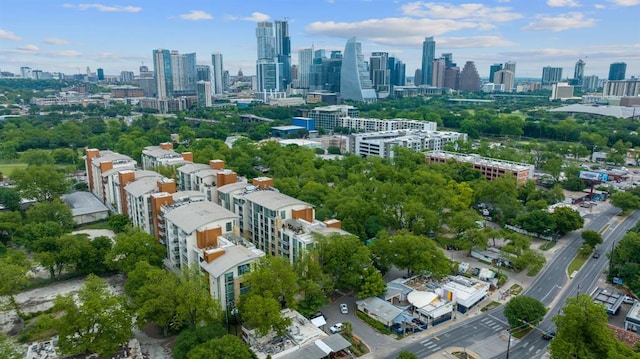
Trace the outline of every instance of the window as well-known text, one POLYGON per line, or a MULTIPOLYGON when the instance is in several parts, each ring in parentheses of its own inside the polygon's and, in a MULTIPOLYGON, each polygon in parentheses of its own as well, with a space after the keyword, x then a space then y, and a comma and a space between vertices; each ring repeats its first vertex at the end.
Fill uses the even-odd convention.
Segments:
POLYGON ((246 273, 250 271, 250 265, 248 264, 244 264, 237 267, 238 276, 241 276, 246 273))
POLYGON ((232 224, 231 222, 227 222, 226 225, 226 231, 229 232, 232 230, 232 224))

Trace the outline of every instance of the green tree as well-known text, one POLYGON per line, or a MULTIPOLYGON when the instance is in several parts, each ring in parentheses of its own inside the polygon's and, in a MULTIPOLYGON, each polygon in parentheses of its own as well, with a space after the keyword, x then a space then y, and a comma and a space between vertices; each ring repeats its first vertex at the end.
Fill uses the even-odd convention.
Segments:
POLYGON ((624 191, 620 191, 611 195, 610 200, 611 204, 622 209, 623 211, 627 211, 640 208, 640 198, 629 192, 624 191))
POLYGON ((565 234, 569 232, 583 227, 584 221, 579 212, 573 209, 566 207, 560 207, 555 209, 552 215, 553 216, 557 231, 563 234, 565 234))
POLYGON ((8 296, 9 300, 9 306, 19 315, 21 315, 21 310, 20 306, 15 299, 15 294, 21 289, 28 284, 28 274, 31 267, 31 263, 26 256, 24 252, 18 250, 8 249, 4 253, 0 253, 0 297, 8 296))
POLYGON ((226 328, 220 323, 212 323, 202 326, 191 326, 182 330, 177 337, 172 352, 174 359, 186 359, 188 354, 193 348, 214 338, 219 338, 227 334, 226 328))
POLYGON ((127 228, 131 226, 131 222, 128 216, 123 214, 115 214, 110 216, 109 216, 108 220, 109 224, 109 227, 116 233, 118 233, 125 232, 127 228))
POLYGON ((132 316, 127 307, 125 298, 111 293, 105 281, 93 275, 89 275, 78 293, 78 302, 74 299, 73 295, 60 296, 56 298, 54 307, 56 311, 60 311, 65 314, 58 320, 59 347, 62 353, 71 354, 79 354, 96 353, 102 356, 112 356, 121 345, 126 344, 132 336, 132 316))
MULTIPOLYGON (((605 308, 601 304, 595 303, 589 295, 581 294, 576 298, 572 297, 567 298, 567 303, 560 314, 554 315, 553 320, 557 328, 556 335, 550 344, 550 352, 553 358, 563 359, 584 358, 613 358, 617 354, 621 354, 630 350, 625 350, 616 339, 612 331, 608 329, 607 324, 608 319, 605 308)), ((631 353, 631 357, 638 358, 637 353, 631 353)))
POLYGON ((117 234, 115 238, 115 243, 113 247, 107 254, 105 259, 106 263, 114 269, 127 273, 134 269, 137 262, 144 261, 156 267, 161 267, 166 254, 166 250, 153 236, 136 229, 131 229, 129 231, 117 234))
POLYGON ((0 333, 0 358, 9 359, 21 359, 25 357, 22 352, 21 347, 10 338, 5 335, 4 333, 0 333))
POLYGON ((295 308, 297 303, 296 297, 299 293, 298 279, 297 275, 289 261, 279 257, 262 257, 252 272, 245 275, 244 281, 254 292, 266 297, 272 297, 286 307, 295 308))
POLYGON ((361 298, 375 297, 379 296, 386 291, 386 284, 383 279, 381 272, 373 266, 369 266, 364 272, 362 282, 358 290, 358 297, 361 298))
POLYGON ((504 314, 511 328, 518 328, 523 326, 523 324, 530 324, 534 326, 542 320, 546 314, 546 309, 543 303, 532 297, 521 295, 513 298, 505 305, 504 314))
POLYGON ((204 343, 199 345, 190 351, 187 356, 188 359, 257 359, 257 357, 249 347, 240 339, 237 336, 229 335, 222 336, 224 337, 212 339, 204 343))
POLYGON ((60 172, 54 167, 50 165, 44 165, 40 166, 30 166, 24 169, 18 169, 14 170, 11 176, 16 185, 16 188, 23 198, 35 199, 39 202, 47 201, 51 201, 58 198, 62 194, 66 193, 69 188, 69 183, 64 172, 60 172))
POLYGON ((447 258, 442 250, 430 239, 422 236, 418 236, 402 231, 394 235, 390 235, 385 232, 381 232, 376 240, 371 244, 371 248, 377 263, 382 263, 386 267, 393 265, 401 269, 407 269, 407 274, 428 272, 437 279, 450 274, 450 262, 447 258))
POLYGON ((418 359, 418 356, 415 354, 411 352, 404 350, 400 352, 396 359, 418 359))
POLYGON ((584 244, 588 244, 590 247, 595 248, 595 247, 603 242, 603 239, 599 232, 592 230, 584 230, 581 235, 581 236, 583 240, 584 244))
POLYGON ((55 161, 50 151, 35 149, 29 149, 23 153, 20 157, 21 161, 33 166, 54 165, 55 161))
POLYGON ((545 210, 537 210, 522 215, 517 218, 516 221, 522 228, 532 233, 536 234, 540 236, 551 236, 556 228, 555 219, 553 215, 545 210))
POLYGON ((0 190, 0 205, 4 206, 6 210, 11 211, 19 211, 21 208, 20 204, 21 198, 18 192, 14 189, 1 187, 0 190))
POLYGON ((284 335, 286 328, 290 325, 291 319, 281 316, 281 306, 276 299, 269 297, 263 297, 259 295, 250 293, 242 297, 239 304, 239 312, 243 322, 250 328, 255 329, 258 334, 262 336, 266 335, 272 329, 276 331, 279 335, 284 335))
POLYGON ((362 278, 363 270, 371 264, 371 260, 369 250, 357 237, 350 235, 346 236, 338 234, 332 234, 320 239, 319 248, 319 255, 324 272, 328 274, 332 279, 336 288, 341 289, 350 289, 359 288, 362 278))
POLYGON ((92 249, 91 245, 86 237, 82 235, 72 235, 70 234, 59 237, 45 237, 38 240, 34 243, 35 253, 35 258, 43 268, 48 269, 52 280, 58 280, 62 279, 62 273, 66 270, 71 272, 76 271, 78 266, 86 257, 86 253, 92 249))
POLYGON ((26 212, 26 223, 40 223, 53 222, 60 226, 60 229, 66 232, 70 232, 74 226, 73 216, 70 208, 63 202, 57 199, 46 202, 37 203, 29 208, 26 212))

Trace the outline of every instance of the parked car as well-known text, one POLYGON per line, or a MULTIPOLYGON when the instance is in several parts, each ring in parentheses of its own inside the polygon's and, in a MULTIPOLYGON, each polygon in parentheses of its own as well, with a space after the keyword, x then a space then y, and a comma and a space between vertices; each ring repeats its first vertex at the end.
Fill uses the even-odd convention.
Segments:
POLYGON ((629 296, 625 296, 623 300, 624 303, 627 304, 634 304, 635 302, 635 298, 629 296))
POLYGON ((347 314, 349 313, 347 304, 343 303, 341 304, 340 305, 340 312, 343 314, 347 314))
POLYGON ((477 276, 478 276, 480 272, 480 268, 476 268, 478 267, 472 269, 472 275, 477 276))
POLYGON ((310 316, 309 319, 312 319, 323 316, 323 313, 321 311, 317 311, 317 312, 310 316))
POLYGON ((342 329, 343 325, 343 323, 337 323, 330 327, 330 332, 333 334, 340 333, 342 329))
POLYGON ((551 340, 556 336, 556 332, 552 331, 548 331, 544 333, 543 332, 542 338, 545 340, 551 340))

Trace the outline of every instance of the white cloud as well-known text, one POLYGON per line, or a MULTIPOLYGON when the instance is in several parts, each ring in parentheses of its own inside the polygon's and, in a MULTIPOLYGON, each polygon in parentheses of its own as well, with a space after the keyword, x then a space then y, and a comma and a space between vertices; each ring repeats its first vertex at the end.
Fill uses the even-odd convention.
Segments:
POLYGON ((594 8, 599 9, 604 9, 607 7, 603 4, 594 4, 594 6, 593 4, 594 8))
POLYGON ((2 29, 0 29, 0 39, 5 40, 16 41, 20 41, 21 39, 20 37, 16 35, 12 32, 2 29))
POLYGON ((408 16, 423 17, 429 17, 439 19, 467 19, 476 21, 480 20, 498 22, 507 22, 522 18, 522 14, 515 12, 509 7, 497 6, 499 7, 489 7, 479 3, 468 3, 457 5, 446 3, 439 3, 418 1, 403 5, 400 9, 404 15, 408 16))
POLYGON ((403 17, 401 18, 394 18, 372 19, 352 23, 344 22, 314 22, 310 24, 305 28, 306 32, 315 35, 323 35, 341 38, 347 38, 354 36, 362 39, 366 39, 382 43, 396 43, 401 42, 407 44, 421 44, 424 39, 425 34, 435 36, 454 31, 466 29, 479 29, 483 30, 488 28, 486 24, 482 24, 470 21, 459 21, 451 19, 429 19, 425 18, 419 19, 403 17))
POLYGON ((196 21, 201 20, 208 20, 213 19, 212 15, 206 12, 199 10, 193 10, 188 13, 179 15, 180 18, 186 20, 196 21))
POLYGON ((453 37, 438 39, 438 46, 454 49, 455 48, 475 48, 498 47, 508 47, 517 45, 516 43, 498 36, 472 36, 468 37, 453 37))
POLYGON ((564 14, 554 17, 541 15, 537 16, 535 21, 531 22, 522 28, 523 30, 540 31, 550 31, 557 32, 572 29, 585 28, 594 26, 596 24, 597 20, 593 18, 585 18, 584 14, 577 12, 572 12, 570 13, 564 14))
POLYGON ((257 12, 253 12, 250 17, 246 17, 242 18, 242 20, 255 22, 259 22, 268 21, 270 18, 270 16, 263 13, 257 12))
POLYGON ((64 57, 77 57, 82 55, 82 53, 78 51, 72 50, 65 50, 61 51, 55 51, 51 52, 52 55, 64 57))
POLYGON ((55 45, 68 45, 71 43, 67 40, 58 38, 46 38, 42 41, 48 44, 55 45))
POLYGON ((607 0, 619 6, 633 6, 640 5, 640 0, 607 0))
POLYGON ((142 10, 142 7, 132 6, 122 6, 114 5, 110 6, 97 3, 87 4, 78 4, 76 5, 68 3, 64 3, 62 7, 69 8, 74 8, 80 10, 96 9, 101 12, 123 12, 136 13, 142 10))
POLYGON ((36 46, 37 45, 29 44, 18 48, 18 50, 25 52, 36 52, 40 49, 36 46))
POLYGON ((547 5, 551 7, 578 7, 582 5, 577 1, 575 0, 547 0, 547 5))

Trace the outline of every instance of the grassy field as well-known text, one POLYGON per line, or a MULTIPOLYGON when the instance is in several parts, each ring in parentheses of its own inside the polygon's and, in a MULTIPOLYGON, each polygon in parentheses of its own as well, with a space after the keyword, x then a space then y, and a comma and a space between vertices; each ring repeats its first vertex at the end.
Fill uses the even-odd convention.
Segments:
POLYGON ((0 162, 0 171, 3 175, 8 176, 16 169, 22 169, 27 167, 27 163, 10 163, 0 162))

